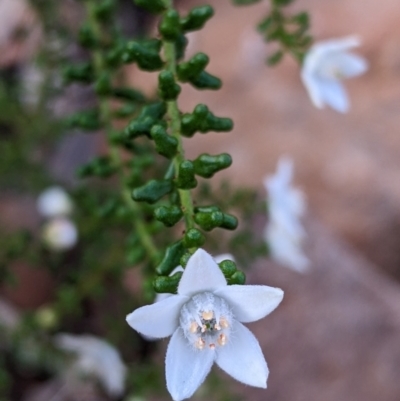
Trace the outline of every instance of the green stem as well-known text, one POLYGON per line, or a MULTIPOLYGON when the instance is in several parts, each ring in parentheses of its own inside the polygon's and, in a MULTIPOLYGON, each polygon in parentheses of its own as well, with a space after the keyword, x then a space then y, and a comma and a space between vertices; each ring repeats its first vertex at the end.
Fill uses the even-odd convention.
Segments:
MULTIPOLYGON (((146 224, 142 217, 140 207, 131 199, 130 192, 125 183, 125 174, 121 166, 119 170, 120 183, 123 188, 122 197, 126 206, 130 209, 134 216, 134 226, 141 243, 153 264, 157 265, 161 259, 160 254, 151 237, 147 230, 146 224)), ((119 147, 113 144, 110 137, 113 131, 111 108, 108 100, 105 96, 100 96, 99 101, 99 105, 102 122, 109 140, 110 154, 113 164, 120 167, 123 163, 119 147)), ((96 2, 92 1, 86 1, 86 7, 88 15, 88 20, 94 33, 96 38, 101 38, 102 34, 101 27, 97 20, 95 13, 96 2)), ((100 76, 102 72, 106 70, 103 54, 98 47, 93 52, 93 60, 96 76, 100 76)))
MULTIPOLYGON (((176 174, 178 172, 180 163, 185 161, 183 144, 181 132, 181 124, 180 113, 176 99, 167 102, 167 109, 168 125, 171 135, 177 139, 178 145, 177 153, 173 160, 176 174)), ((190 190, 178 189, 180 198, 182 211, 184 215, 186 230, 195 227, 194 218, 194 208, 190 190)), ((164 51, 164 55, 166 63, 166 68, 176 76, 176 56, 175 45, 173 42, 163 41, 164 51)), ((172 0, 166 0, 165 3, 169 9, 173 9, 172 0)))

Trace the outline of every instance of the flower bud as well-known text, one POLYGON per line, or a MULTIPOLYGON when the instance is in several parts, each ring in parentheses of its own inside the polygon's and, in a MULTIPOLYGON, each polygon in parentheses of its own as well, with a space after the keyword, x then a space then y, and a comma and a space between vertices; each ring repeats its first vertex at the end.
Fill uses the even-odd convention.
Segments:
POLYGON ((179 264, 181 258, 185 252, 185 247, 181 239, 180 240, 167 247, 163 259, 156 269, 157 274, 162 275, 167 275, 171 273, 173 269, 175 269, 179 264))
POLYGON ((78 233, 76 227, 72 221, 66 218, 58 217, 48 221, 42 228, 42 238, 45 245, 50 249, 54 251, 65 251, 71 248, 76 244, 78 237, 78 233))
POLYGON ((154 211, 154 215, 157 220, 162 222, 165 226, 170 227, 174 226, 182 217, 183 215, 181 208, 175 205, 173 205, 169 207, 165 206, 161 206, 155 209, 154 211))
POLYGON ((156 278, 153 282, 153 286, 155 291, 159 293, 171 293, 176 294, 177 292, 178 285, 182 275, 182 272, 178 272, 170 276, 161 276, 156 278))
POLYGON ((194 165, 195 173, 200 176, 205 178, 209 178, 213 176, 217 172, 228 167, 232 164, 232 159, 230 155, 226 153, 224 153, 216 156, 212 156, 208 154, 203 154, 198 157, 193 163, 194 165))
POLYGON ((186 17, 181 19, 181 26, 184 31, 192 31, 201 29, 207 21, 214 15, 214 11, 212 7, 208 5, 202 6, 193 8, 186 17))
POLYGON ((209 62, 209 57, 204 53, 198 53, 191 58, 191 59, 186 62, 180 63, 177 67, 177 74, 180 81, 186 82, 199 76, 199 75, 205 68, 209 62))
POLYGON ((228 285, 234 285, 236 284, 241 285, 245 284, 246 278, 245 274, 241 271, 236 271, 231 277, 227 278, 228 285))
POLYGON ((202 71, 198 76, 192 79, 190 79, 191 84, 198 89, 207 89, 216 90, 220 89, 222 85, 222 81, 218 78, 210 74, 205 71, 202 71))
POLYGON ((199 230, 195 228, 190 228, 185 234, 183 240, 183 242, 186 248, 199 248, 204 244, 205 240, 205 236, 199 230))
POLYGON ((168 158, 172 158, 176 155, 178 146, 178 141, 175 137, 168 135, 167 131, 160 125, 154 125, 150 132, 151 136, 154 141, 156 145, 156 149, 158 153, 168 158))
POLYGON ((142 201, 150 203, 154 203, 170 192, 173 188, 172 182, 169 180, 153 180, 155 179, 149 181, 144 185, 140 187, 134 189, 132 193, 132 198, 136 201, 142 201))
POLYGON ((231 260, 224 260, 218 264, 222 272, 227 279, 231 277, 237 270, 235 262, 231 260))
POLYGON ((176 10, 172 9, 165 12, 159 25, 159 31, 164 39, 168 41, 175 41, 181 33, 179 14, 176 10))
POLYGON ((67 193, 62 187, 54 186, 55 187, 50 187, 43 191, 39 196, 37 200, 37 208, 39 213, 44 217, 48 218, 52 218, 60 216, 66 216, 72 213, 73 208, 73 204, 71 198, 67 193))
POLYGON ((197 185, 197 180, 196 180, 194 171, 194 167, 192 162, 188 160, 184 160, 184 161, 180 163, 178 170, 178 176, 176 182, 177 187, 181 189, 191 189, 196 187, 197 185))
POLYGON ((232 215, 224 213, 223 214, 223 219, 221 225, 220 223, 220 227, 229 230, 234 230, 236 229, 238 225, 238 221, 236 217, 232 215))
POLYGON ((223 220, 223 213, 220 211, 214 211, 210 212, 199 212, 195 214, 194 219, 197 224, 203 229, 206 231, 210 231, 215 228, 220 226, 222 224, 223 220))
POLYGON ((158 85, 159 93, 161 98, 167 101, 176 99, 181 91, 181 87, 176 83, 173 73, 170 71, 164 70, 159 74, 158 81, 158 85))
POLYGON ((160 120, 166 112, 166 104, 163 102, 157 102, 143 107, 138 117, 132 121, 130 123, 124 130, 124 134, 128 139, 132 139, 142 135, 150 136, 150 131, 153 125, 157 123, 161 124, 160 120))
POLYGON ((159 70, 163 67, 164 63, 159 54, 161 47, 162 43, 157 39, 149 39, 151 40, 140 41, 132 41, 127 44, 124 51, 122 55, 122 59, 124 63, 136 62, 139 68, 146 71, 155 71, 159 70))

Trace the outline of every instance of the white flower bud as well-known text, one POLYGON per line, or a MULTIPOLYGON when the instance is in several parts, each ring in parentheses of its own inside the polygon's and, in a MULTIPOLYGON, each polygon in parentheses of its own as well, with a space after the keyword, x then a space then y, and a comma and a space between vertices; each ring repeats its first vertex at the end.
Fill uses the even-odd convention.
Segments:
POLYGON ((55 186, 47 189, 40 194, 37 200, 37 207, 38 211, 43 217, 48 218, 54 218, 52 217, 71 215, 73 208, 72 200, 63 188, 55 186))
POLYGON ((69 249, 73 247, 76 243, 78 238, 78 234, 77 229, 73 222, 66 218, 60 217, 49 220, 43 227, 42 232, 42 238, 45 245, 50 249, 56 251, 64 251, 69 249))

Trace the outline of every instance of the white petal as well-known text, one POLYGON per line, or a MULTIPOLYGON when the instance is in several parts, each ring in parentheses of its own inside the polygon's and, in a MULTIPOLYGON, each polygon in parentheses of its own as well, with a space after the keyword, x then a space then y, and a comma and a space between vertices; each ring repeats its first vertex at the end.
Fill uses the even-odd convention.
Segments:
POLYGON ((344 52, 340 53, 330 56, 330 61, 335 67, 335 68, 343 78, 351 78, 362 74, 367 71, 368 67, 367 61, 363 57, 348 53, 344 52))
POLYGON ((318 80, 313 72, 307 71, 309 70, 304 67, 301 74, 301 78, 306 88, 309 95, 314 106, 320 109, 324 107, 324 103, 323 98, 318 80))
POLYGON ((350 36, 337 39, 332 39, 318 42, 310 48, 310 52, 320 53, 322 57, 326 54, 334 52, 341 52, 360 46, 361 42, 360 38, 357 36, 350 36))
POLYGON ((349 109, 349 104, 348 97, 343 85, 340 81, 331 79, 324 79, 320 78, 319 80, 318 78, 322 98, 324 102, 337 111, 343 113, 347 112, 349 109))
POLYGON ((308 270, 310 263, 307 257, 303 253, 301 245, 301 238, 297 238, 292 236, 281 227, 274 224, 270 224, 266 227, 265 234, 266 241, 269 247, 272 259, 298 272, 304 273, 308 270))
POLYGON ((180 295, 174 295, 159 302, 141 307, 137 309, 127 316, 126 319, 130 326, 141 334, 149 337, 158 338, 168 337, 175 331, 179 323, 179 317, 180 311, 184 303, 188 301, 188 297, 180 295))
POLYGON ((234 322, 232 329, 231 337, 225 346, 218 348, 217 353, 216 362, 219 367, 234 378, 242 383, 257 387, 266 388, 269 371, 260 346, 254 335, 244 326, 238 322, 234 322))
POLYGON ((198 249, 191 257, 188 262, 181 278, 178 288, 178 294, 191 296, 198 292, 213 291, 216 289, 227 285, 226 279, 212 256, 202 249, 198 249))
POLYGON ((264 317, 273 311, 279 304, 282 300, 283 296, 283 291, 280 289, 267 286, 255 285, 232 285, 216 290, 214 294, 221 297, 226 300, 232 309, 233 314, 236 319, 242 322, 251 322, 256 321, 264 317))
POLYGON ((197 350, 189 345, 180 328, 175 331, 168 346, 166 357, 166 376, 167 388, 171 395, 174 401, 179 401, 191 397, 192 395, 203 382, 211 369, 215 355, 214 351, 206 349, 202 350, 197 350))

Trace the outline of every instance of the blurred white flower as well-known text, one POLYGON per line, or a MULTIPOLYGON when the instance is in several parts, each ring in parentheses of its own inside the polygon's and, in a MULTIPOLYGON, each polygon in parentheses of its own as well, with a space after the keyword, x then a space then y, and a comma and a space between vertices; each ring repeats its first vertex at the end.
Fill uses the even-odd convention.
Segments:
POLYGON ((204 250, 198 249, 190 258, 183 272, 176 295, 172 295, 158 302, 137 309, 126 317, 129 325, 143 335, 150 337, 161 338, 172 336, 167 350, 166 361, 166 375, 167 387, 174 401, 178 401, 191 397, 207 376, 214 362, 224 371, 240 382, 257 387, 265 388, 269 371, 257 339, 241 322, 253 322, 265 317, 277 307, 283 298, 283 290, 266 286, 256 285, 229 285, 215 260, 204 250))
POLYGON ((88 335, 74 335, 63 333, 55 336, 55 345, 61 350, 75 354, 75 357, 72 363, 64 373, 75 376, 84 375, 91 376, 97 379, 108 393, 111 397, 119 397, 124 393, 125 387, 126 367, 121 358, 119 353, 114 347, 104 340, 94 336, 88 335))
POLYGON ((56 251, 62 251, 70 249, 76 244, 78 237, 78 233, 77 229, 75 225, 72 221, 67 218, 63 217, 58 217, 49 220, 43 225, 42 230, 42 239, 45 245, 50 249, 56 251))
POLYGON ((306 55, 301 72, 301 77, 314 105, 319 108, 323 108, 327 104, 335 110, 342 113, 348 112, 349 104, 348 96, 341 80, 354 77, 364 73, 368 67, 368 63, 364 58, 347 51, 360 45, 360 40, 356 37, 352 36, 339 39, 335 39, 319 42, 313 45, 306 55))
POLYGON ((268 210, 269 220, 265 229, 265 238, 270 250, 271 257, 276 261, 298 272, 305 272, 309 266, 309 260, 303 253, 302 248, 302 244, 306 236, 306 234, 300 222, 301 217, 305 211, 305 200, 302 192, 292 187, 293 167, 293 161, 285 157, 279 160, 276 174, 264 178, 264 183, 268 196, 268 210))
POLYGON ((51 218, 61 216, 66 216, 72 213, 73 208, 73 204, 71 198, 63 188, 58 186, 53 186, 55 187, 50 187, 43 191, 39 196, 37 200, 37 207, 38 211, 43 217, 47 218, 51 218))

